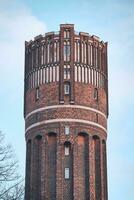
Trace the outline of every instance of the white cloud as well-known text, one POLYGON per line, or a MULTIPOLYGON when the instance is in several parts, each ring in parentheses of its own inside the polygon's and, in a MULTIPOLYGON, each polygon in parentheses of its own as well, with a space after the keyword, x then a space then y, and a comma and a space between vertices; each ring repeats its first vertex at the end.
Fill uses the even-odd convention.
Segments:
MULTIPOLYGON (((15 6, 11 5, 12 9, 8 6, 4 4, 1 10, 0 15, 0 27, 1 31, 0 42, 0 57, 1 55, 0 64, 0 81, 2 85, 0 88, 1 99, 0 108, 1 114, 2 112, 0 123, 0 129, 6 134, 7 142, 11 143, 13 146, 20 162, 20 171, 24 172, 25 158, 25 152, 24 133, 23 110, 23 88, 24 66, 24 46, 25 40, 29 40, 33 39, 37 35, 46 33, 46 25, 30 13, 30 11, 25 7, 21 5, 18 5, 16 10, 16 1, 14 5, 15 6)), ((10 4, 9 0, 6 0, 6 3, 10 4)))
POLYGON ((42 34, 47 31, 46 30, 46 25, 30 13, 27 9, 23 7, 23 8, 18 10, 14 12, 14 10, 11 11, 7 10, 3 12, 1 12, 0 17, 1 36, 0 41, 0 53, 1 57, 0 61, 1 71, 1 81, 6 82, 6 86, 10 88, 12 83, 13 84, 17 84, 15 83, 21 80, 21 82, 23 81, 24 55, 24 44, 25 40, 29 40, 33 39, 36 35, 42 34), (11 83, 8 85, 9 81, 11 83))

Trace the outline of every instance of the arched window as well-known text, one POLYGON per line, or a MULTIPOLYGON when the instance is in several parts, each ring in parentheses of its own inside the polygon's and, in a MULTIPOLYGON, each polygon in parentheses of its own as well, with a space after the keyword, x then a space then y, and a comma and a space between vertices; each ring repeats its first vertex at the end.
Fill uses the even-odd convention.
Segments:
POLYGON ((79 191, 79 195, 80 199, 89 199, 89 143, 88 134, 87 134, 83 132, 82 132, 78 134, 78 142, 77 146, 78 156, 77 158, 78 162, 78 174, 80 182, 79 182, 81 186, 81 190, 79 191))
POLYGON ((65 31, 64 29, 64 38, 66 39, 70 38, 70 32, 67 28, 65 31))
POLYGON ((100 139, 99 137, 95 135, 96 136, 93 136, 94 153, 94 164, 95 168, 94 166, 95 178, 95 192, 96 200, 99 199, 101 199, 101 160, 100 145, 100 139))
POLYGON ((30 196, 31 191, 30 187, 31 183, 31 140, 28 140, 26 150, 26 182, 25 187, 26 185, 25 189, 26 187, 25 192, 25 197, 26 199, 30 199, 31 194, 30 196))
POLYGON ((64 42, 64 61, 70 61, 70 52, 71 54, 70 49, 71 51, 70 46, 70 42, 68 41, 69 42, 64 42))
POLYGON ((105 140, 102 140, 102 152, 103 166, 103 181, 104 189, 103 187, 104 191, 104 200, 107 200, 108 199, 107 184, 107 165, 106 150, 106 144, 105 140))
POLYGON ((31 193, 32 197, 32 199, 34 195, 35 199, 40 199, 41 197, 40 189, 41 179, 41 169, 42 153, 42 137, 41 135, 37 135, 34 139, 33 147, 35 148, 31 150, 33 150, 32 152, 33 156, 32 171, 32 184, 34 187, 33 186, 31 193))
POLYGON ((49 195, 48 199, 56 199, 56 162, 57 146, 56 133, 52 132, 48 133, 47 155, 47 162, 46 160, 48 167, 47 173, 49 174, 48 183, 48 191, 49 195))

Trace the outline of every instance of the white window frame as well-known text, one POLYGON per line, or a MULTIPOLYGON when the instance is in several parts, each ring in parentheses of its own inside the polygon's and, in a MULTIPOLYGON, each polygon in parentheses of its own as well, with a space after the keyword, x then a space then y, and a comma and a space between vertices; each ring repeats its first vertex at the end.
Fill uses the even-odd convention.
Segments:
POLYGON ((35 95, 37 101, 39 98, 39 87, 37 87, 36 90, 36 95, 35 93, 36 97, 35 95))
POLYGON ((65 179, 69 179, 70 173, 69 175, 70 171, 69 173, 69 168, 65 168, 65 172, 64 170, 65 174, 65 179))
POLYGON ((65 95, 69 95, 70 91, 70 87, 69 84, 66 83, 64 86, 64 93, 65 95))
POLYGON ((64 148, 65 157, 66 156, 70 155, 69 154, 69 145, 65 145, 64 148))
POLYGON ((70 131, 70 130, 69 126, 65 126, 65 135, 69 135, 70 131))

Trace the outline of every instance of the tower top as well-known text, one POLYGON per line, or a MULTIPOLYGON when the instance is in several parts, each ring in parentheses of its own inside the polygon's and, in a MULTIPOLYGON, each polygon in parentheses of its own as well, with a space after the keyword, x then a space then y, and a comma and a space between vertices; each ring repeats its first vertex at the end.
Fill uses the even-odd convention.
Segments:
POLYGON ((66 24, 60 24, 60 28, 61 27, 69 28, 72 27, 74 28, 74 24, 64 23, 66 24))
POLYGON ((53 31, 42 34, 40 34, 34 37, 34 40, 26 41, 25 44, 26 46, 33 43, 35 41, 40 41, 45 39, 45 37, 51 36, 55 35, 53 36, 59 36, 59 35, 61 31, 61 30, 70 29, 71 29, 75 36, 87 37, 91 40, 95 42, 95 41, 100 43, 104 46, 107 45, 107 42, 102 41, 99 37, 95 35, 91 35, 87 32, 83 32, 83 31, 78 32, 74 30, 74 24, 66 23, 64 24, 60 24, 60 31, 53 31))

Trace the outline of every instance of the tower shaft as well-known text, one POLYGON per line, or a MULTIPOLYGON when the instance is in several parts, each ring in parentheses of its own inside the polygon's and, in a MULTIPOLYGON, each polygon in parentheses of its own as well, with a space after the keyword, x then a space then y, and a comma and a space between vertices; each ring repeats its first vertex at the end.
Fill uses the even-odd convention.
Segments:
POLYGON ((26 141, 26 179, 25 200, 103 200, 108 200, 107 189, 107 175, 106 152, 107 127, 108 107, 108 90, 107 57, 107 44, 102 41, 96 36, 91 36, 85 32, 75 33, 73 24, 60 24, 60 32, 51 32, 35 37, 34 41, 25 42, 25 79, 24 102, 25 133, 26 141))

